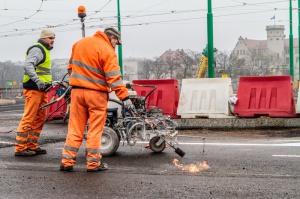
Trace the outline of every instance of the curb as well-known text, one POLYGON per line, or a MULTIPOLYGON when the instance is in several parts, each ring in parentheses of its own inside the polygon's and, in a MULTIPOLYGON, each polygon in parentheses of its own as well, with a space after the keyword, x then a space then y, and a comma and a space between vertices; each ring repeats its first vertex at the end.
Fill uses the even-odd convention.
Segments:
POLYGON ((300 118, 233 118, 218 118, 216 119, 174 119, 178 124, 178 129, 184 130, 187 129, 197 129, 220 130, 232 130, 253 129, 251 130, 258 129, 256 130, 263 129, 275 129, 296 128, 300 128, 300 118))

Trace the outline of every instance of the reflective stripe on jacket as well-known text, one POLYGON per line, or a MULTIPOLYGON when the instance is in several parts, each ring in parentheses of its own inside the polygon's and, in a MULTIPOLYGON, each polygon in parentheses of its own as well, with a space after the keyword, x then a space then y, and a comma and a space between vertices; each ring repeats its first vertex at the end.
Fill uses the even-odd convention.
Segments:
MULTIPOLYGON (((38 64, 39 65, 35 66, 35 70, 38 76, 41 81, 47 83, 52 81, 51 68, 51 63, 50 50, 49 50, 40 43, 38 42, 37 41, 34 45, 29 48, 29 49, 33 47, 38 47, 42 50, 44 57, 43 62, 38 64)), ((23 79, 23 83, 29 82, 30 78, 25 72, 23 79)), ((27 58, 28 54, 26 52, 25 58, 27 58)), ((28 50, 27 51, 28 53, 28 50)))
POLYGON ((102 91, 107 92, 115 91, 117 97, 121 100, 129 96, 128 92, 121 78, 120 68, 118 63, 117 56, 107 36, 101 31, 97 31, 93 36, 83 38, 74 44, 72 50, 72 54, 69 63, 68 70, 72 71, 70 79, 70 85, 76 87, 83 87, 89 89, 102 91))

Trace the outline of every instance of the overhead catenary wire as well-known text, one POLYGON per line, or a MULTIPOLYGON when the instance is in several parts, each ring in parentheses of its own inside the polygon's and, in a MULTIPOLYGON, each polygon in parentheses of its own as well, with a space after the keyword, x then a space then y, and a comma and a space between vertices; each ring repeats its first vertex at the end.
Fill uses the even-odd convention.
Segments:
MULTIPOLYGON (((80 19, 73 19, 67 22, 55 25, 46 25, 46 27, 54 28, 55 27, 60 27, 69 25, 75 21, 77 21, 80 19)), ((25 20, 28 19, 36 14, 41 11, 41 9, 42 5, 45 0, 41 0, 42 2, 39 8, 36 13, 35 13, 24 19, 13 22, 7 24, 1 25, 0 26, 1 27, 8 25, 12 25, 11 24, 20 22, 25 20)), ((29 31, 33 32, 34 35, 36 33, 32 31, 39 30, 40 30, 44 28, 44 26, 42 27, 27 29, 28 31, 22 32, 27 34, 25 35, 29 35, 30 34, 29 31)), ((23 34, 21 33, 16 33, 8 34, 7 35, 7 31, 5 31, 6 34, 4 35, 0 35, 0 37, 18 36, 20 36, 23 34)), ((94 13, 87 16, 90 16, 96 14, 106 7, 111 1, 112 0, 110 0, 103 6, 98 10, 94 13)), ((14 32, 19 30, 18 29, 14 29, 13 33, 14 32)), ((1 34, 1 31, 0 33, 1 34)))
POLYGON ((164 1, 149 7, 142 10, 136 12, 130 15, 127 15, 127 17, 131 17, 138 13, 142 12, 151 8, 156 7, 156 6, 164 3, 169 1, 171 0, 164 0, 164 1))
MULTIPOLYGON (((122 16, 123 22, 122 26, 134 26, 156 24, 163 24, 177 22, 193 20, 201 20, 206 18, 201 16, 193 17, 180 18, 165 20, 158 20, 146 21, 135 23, 129 22, 124 20, 130 19, 139 18, 145 17, 144 18, 163 15, 176 15, 195 12, 202 11, 206 11, 205 9, 183 10, 175 11, 177 10, 172 10, 168 12, 158 13, 139 15, 133 15, 135 14, 143 12, 148 9, 142 9, 144 10, 134 12, 134 14, 130 14, 123 17, 122 16)), ((112 25, 117 26, 115 20, 118 16, 113 16, 94 18, 87 18, 90 16, 97 14, 112 1, 110 0, 103 6, 98 10, 91 14, 87 16, 86 20, 86 24, 89 25, 87 28, 96 28, 108 26, 112 25), (93 25, 93 23, 97 23, 100 21, 105 22, 100 25, 98 24, 93 25), (108 22, 110 21, 115 21, 112 23, 108 22)), ((34 34, 38 31, 45 27, 46 26, 40 26, 32 28, 28 28, 22 29, 23 28, 6 29, 0 32, 0 37, 22 36, 24 34, 28 35, 30 31, 34 34)), ((45 25, 48 27, 56 28, 58 32, 63 32, 76 30, 80 28, 76 26, 79 19, 70 19, 63 23, 53 25, 49 24, 45 25)), ((254 13, 269 12, 274 11, 274 8, 250 12, 243 12, 227 14, 218 15, 214 15, 214 18, 232 16, 237 15, 256 14, 254 13)), ((243 7, 246 5, 236 5, 232 6, 217 7, 213 9, 220 10, 230 8, 234 8, 243 7)), ((262 2, 258 3, 253 3, 250 5, 263 5, 270 4, 273 2, 262 2)), ((15 23, 26 20, 22 19, 11 23, 15 23)), ((38 24, 42 25, 44 23, 37 23, 36 21, 31 23, 38 24)), ((29 17, 29 19, 34 15, 38 13, 38 11, 29 17)), ((39 10, 41 9, 42 3, 45 1, 42 1, 39 10)), ((280 10, 288 10, 287 9, 277 9, 280 10)), ((166 2, 165 0, 159 4, 166 2)), ((282 1, 274 1, 277 2, 284 2, 282 1)), ((30 24, 30 19, 28 21, 30 24)))
POLYGON ((98 10, 93 13, 93 14, 88 15, 86 16, 91 16, 98 13, 102 10, 110 3, 111 3, 111 0, 109 0, 105 5, 98 10))
MULTIPOLYGON (((87 18, 86 21, 87 24, 95 22, 104 21, 114 21, 116 17, 117 16, 109 16, 111 17, 92 18, 87 18)), ((17 31, 29 31, 40 30, 44 27, 40 27, 36 28, 25 28, 23 29, 19 28, 7 30, 0 31, 0 35, 2 33, 8 34, 7 33, 13 32, 14 33, 17 31)), ((71 26, 72 24, 77 25, 77 21, 80 19, 72 19, 72 20, 62 23, 55 25, 47 25, 47 27, 58 28, 60 27, 71 26)), ((175 14, 187 12, 185 11, 178 11, 180 12, 171 11, 171 13, 164 13, 148 15, 140 15, 135 17, 140 17, 155 16, 172 14, 177 13, 175 14)), ((201 19, 201 17, 197 17, 195 18, 191 18, 179 19, 179 21, 183 21, 195 19, 201 19)), ((161 23, 165 23, 166 21, 158 21, 154 22, 144 22, 143 24, 161 23)), ((252 13, 265 12, 267 11, 265 10, 261 11, 252 12, 252 13)), ((167 21, 167 22, 178 21, 178 19, 174 19, 176 20, 171 20, 167 21)), ((34 24, 41 24, 43 23, 35 22, 31 22, 34 24)), ((224 16, 229 16, 232 14, 227 14, 229 15, 221 15, 224 16)), ((133 23, 132 26, 134 26, 137 24, 133 23)), ((122 17, 122 19, 126 19, 126 17, 122 17)), ((244 14, 242 13, 238 13, 238 15, 240 14, 244 14)), ((219 17, 218 15, 214 17, 219 17)), ((126 24, 129 25, 131 24, 126 24)))
MULTIPOLYGON (((163 20, 158 21, 154 21, 141 23, 125 24, 121 25, 124 26, 130 26, 147 25, 154 24, 165 23, 172 22, 185 21, 199 19, 206 19, 206 17, 195 17, 193 18, 176 19, 172 20, 167 20, 161 21, 163 20)), ((261 10, 263 11, 258 11, 243 13, 236 13, 220 15, 214 16, 215 18, 229 16, 239 15, 248 14, 252 14, 266 12, 270 12, 274 10, 261 10)))
POLYGON ((31 17, 37 14, 41 11, 41 8, 43 4, 44 0, 42 0, 41 4, 40 5, 38 10, 36 10, 36 12, 29 16, 25 17, 24 18, 24 19, 17 21, 5 24, 1 25, 0 27, 7 26, 5 25, 10 25, 16 23, 30 19, 31 17))
POLYGON ((235 0, 231 0, 231 1, 240 3, 244 5, 244 6, 248 5, 247 6, 251 5, 249 6, 260 6, 261 7, 263 5, 273 3, 271 4, 285 2, 286 4, 287 0, 283 0, 268 2, 254 3, 246 3, 241 1, 235 0))

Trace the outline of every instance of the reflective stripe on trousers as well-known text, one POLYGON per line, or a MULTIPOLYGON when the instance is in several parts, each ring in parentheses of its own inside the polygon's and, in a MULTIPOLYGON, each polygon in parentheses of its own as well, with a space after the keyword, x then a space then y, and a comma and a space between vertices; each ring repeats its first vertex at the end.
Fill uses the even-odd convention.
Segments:
POLYGON ((19 152, 24 150, 28 148, 29 149, 34 150, 38 147, 37 143, 44 124, 44 122, 47 116, 47 111, 38 109, 48 103, 47 93, 42 91, 34 90, 30 90, 24 89, 23 93, 25 97, 24 113, 22 118, 19 124, 18 131, 17 136, 16 134, 15 152, 19 152))
POLYGON ((77 152, 81 145, 84 137, 84 132, 88 119, 89 121, 89 127, 87 135, 86 146, 86 151, 87 169, 91 169, 95 168, 100 165, 101 156, 100 152, 102 131, 105 123, 107 107, 108 97, 108 93, 93 90, 83 89, 76 89, 78 88, 72 90, 71 94, 71 98, 70 115, 68 127, 68 132, 64 148, 62 152, 63 157, 61 162, 63 166, 73 166, 76 162, 76 158, 77 152))

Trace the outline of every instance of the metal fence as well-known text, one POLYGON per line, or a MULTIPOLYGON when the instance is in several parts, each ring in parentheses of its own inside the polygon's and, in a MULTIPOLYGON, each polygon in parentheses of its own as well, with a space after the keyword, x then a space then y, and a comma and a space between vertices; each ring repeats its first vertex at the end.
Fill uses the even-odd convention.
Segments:
POLYGON ((5 99, 12 99, 18 97, 22 97, 23 93, 23 88, 19 87, 10 87, 6 88, 0 88, 0 98, 5 99))

